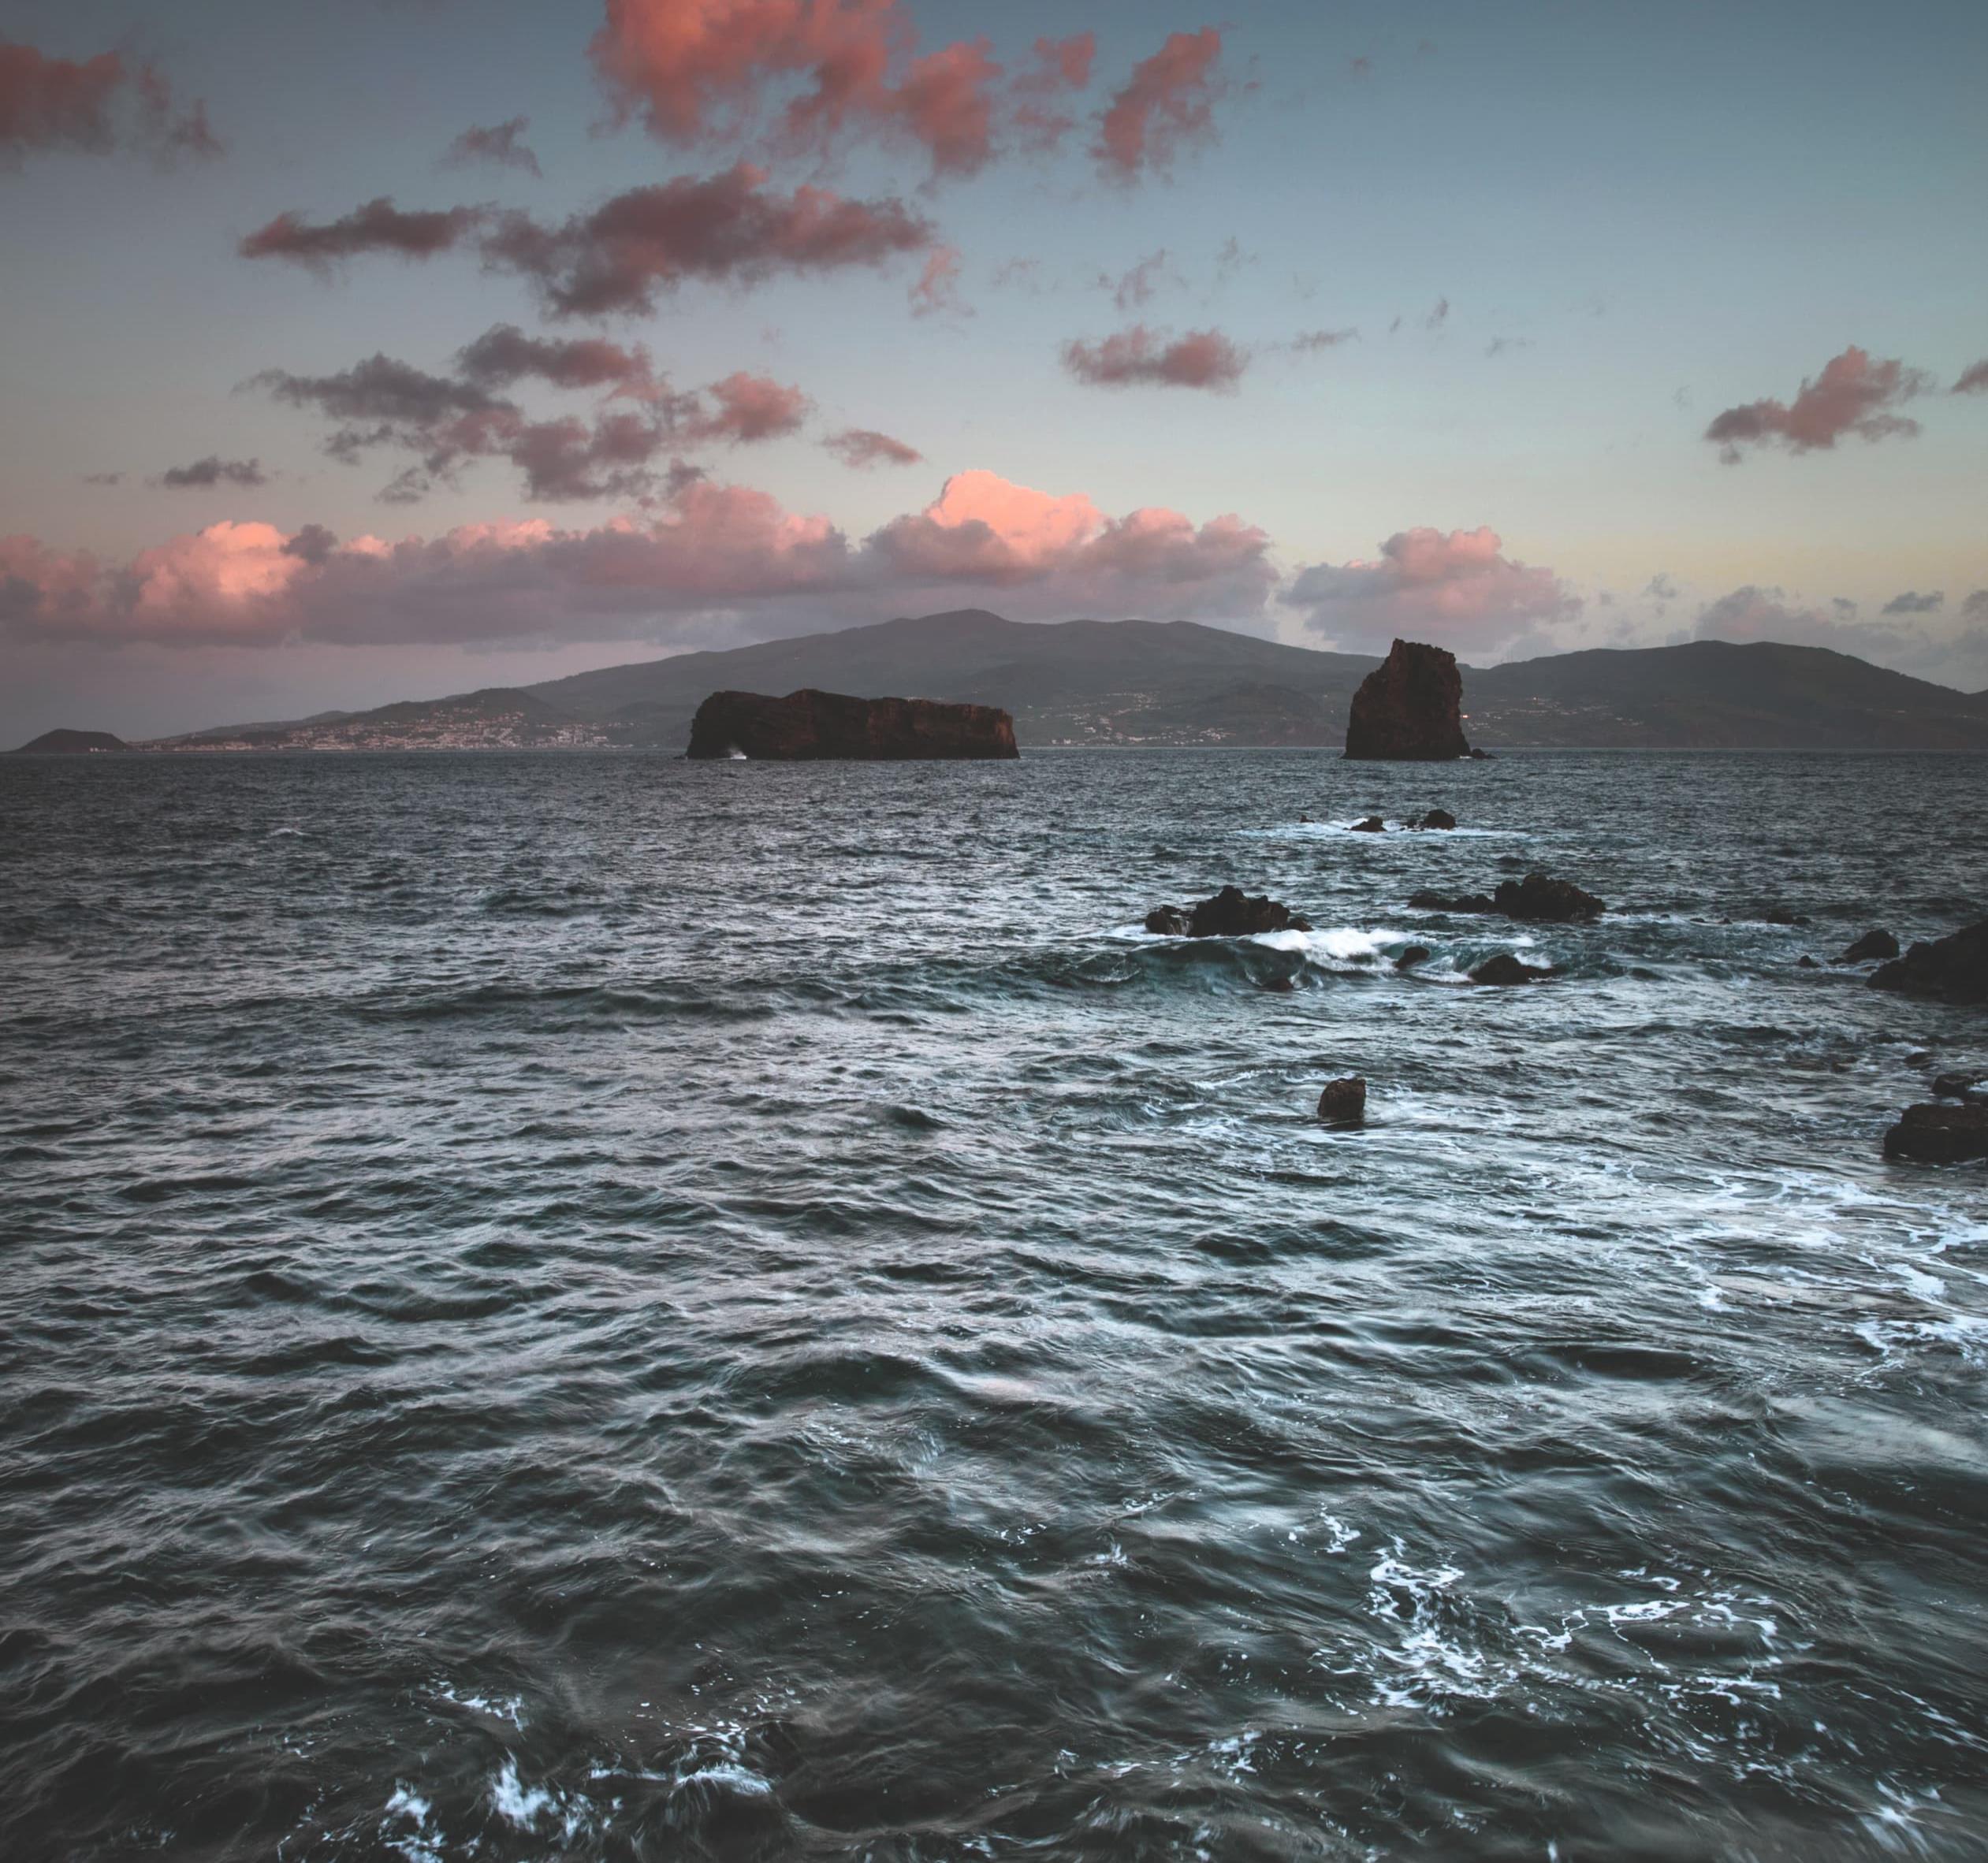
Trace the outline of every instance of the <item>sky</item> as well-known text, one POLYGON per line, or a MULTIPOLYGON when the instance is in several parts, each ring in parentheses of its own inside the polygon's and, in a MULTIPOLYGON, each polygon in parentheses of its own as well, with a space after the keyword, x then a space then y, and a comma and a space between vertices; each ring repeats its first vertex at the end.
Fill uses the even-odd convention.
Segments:
POLYGON ((1023 619, 1188 618, 1313 646, 1381 651, 1396 634, 1447 645, 1468 663, 1712 638, 1824 645, 1969 691, 1988 688, 1988 10, 1975 0, 1611 4, 1602 0, 1048 3, 1014 0, 0 0, 0 744, 62 724, 139 737, 543 679, 632 660, 972 605, 1023 619))

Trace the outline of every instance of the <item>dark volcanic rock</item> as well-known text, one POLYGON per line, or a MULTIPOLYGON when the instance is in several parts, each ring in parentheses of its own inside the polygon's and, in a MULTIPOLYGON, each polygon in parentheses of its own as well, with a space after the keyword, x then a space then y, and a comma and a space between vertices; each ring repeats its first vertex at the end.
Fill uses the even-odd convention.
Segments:
POLYGON ((1841 964, 1852 964, 1873 960, 1892 959, 1899 956, 1901 948, 1896 937, 1886 929, 1873 929, 1856 939, 1841 954, 1836 961, 1841 964))
POLYGON ((1822 968, 1812 955, 1804 954, 1797 960, 1796 967, 1813 969, 1822 968))
POLYGON ((1344 753, 1350 760, 1450 760, 1471 754, 1461 727, 1461 679, 1454 654, 1434 646, 1397 640, 1383 664, 1364 679, 1351 702, 1344 753))
POLYGON ((1959 1003, 1976 1004, 1988 1002, 1988 919, 1940 939, 1914 943, 1901 958, 1881 965, 1869 980, 1871 986, 1959 1003))
POLYGON ((1977 1099, 1976 1088, 1988 1082, 1988 1071, 1973 1070, 1943 1073, 1933 1080, 1931 1090, 1937 1097, 1970 1100, 1977 1099))
POLYGON ((1317 1118, 1327 1124, 1339 1126, 1354 1126, 1363 1123, 1367 1089, 1365 1080, 1361 1077, 1345 1077, 1329 1082, 1322 1091, 1317 1106, 1317 1118))
POLYGON ((1146 916, 1143 926, 1148 933, 1175 937, 1238 937, 1283 930, 1311 931, 1310 921, 1266 895, 1247 896, 1238 887, 1228 885, 1215 895, 1186 908, 1169 905, 1156 906, 1146 916))
POLYGON ((1533 872, 1518 882, 1504 881, 1498 885, 1494 896, 1495 909, 1513 919, 1532 922, 1569 922, 1599 917, 1606 909, 1603 902, 1569 882, 1533 872))
POLYGON ((1381 833, 1385 831, 1383 818, 1378 816, 1370 816, 1351 824, 1352 831, 1381 833))
POLYGON ((1806 927, 1811 922, 1806 916, 1796 913, 1785 907, 1771 906, 1765 909, 1760 913, 1761 921, 1770 924, 1785 927, 1806 927))
POLYGON ((1948 1105, 1923 1103, 1907 1107, 1897 1124, 1886 1132, 1882 1143, 1886 1156, 1944 1164, 1988 1157, 1988 1104, 1948 1105))
POLYGON ((1432 809, 1410 823, 1409 826, 1425 830, 1449 831, 1455 829, 1457 823, 1454 816, 1441 809, 1432 809))
POLYGON ((1394 959, 1394 967, 1398 972, 1406 972, 1421 963, 1428 961, 1432 954, 1429 947, 1418 944, 1413 944, 1406 948, 1394 959))
POLYGON ((1446 894, 1426 889, 1413 894, 1408 904, 1413 909, 1466 914, 1491 914, 1499 909, 1495 902, 1487 894, 1446 894))
POLYGON ((124 741, 107 732, 61 728, 49 731, 17 749, 17 754, 80 754, 95 752, 123 752, 130 748, 124 741))
POLYGON ((1552 967, 1531 966, 1510 953, 1494 956, 1469 974, 1472 984, 1494 986, 1517 985, 1543 981, 1555 975, 1552 967))
POLYGON ((988 706, 892 697, 867 699, 806 689, 781 697, 735 691, 713 693, 702 703, 693 721, 687 757, 697 760, 723 760, 739 753, 750 759, 773 760, 1014 759, 1018 756, 1011 718, 1007 712, 988 706))

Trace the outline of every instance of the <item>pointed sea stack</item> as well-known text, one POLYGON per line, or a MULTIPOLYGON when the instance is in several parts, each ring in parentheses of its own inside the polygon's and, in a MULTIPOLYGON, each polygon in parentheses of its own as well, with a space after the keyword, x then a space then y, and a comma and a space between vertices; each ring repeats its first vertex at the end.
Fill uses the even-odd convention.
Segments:
POLYGON ((1461 680, 1454 656, 1444 649, 1396 639, 1385 662, 1364 679, 1351 702, 1344 753, 1347 759, 1384 760, 1450 760, 1472 754, 1461 727, 1461 680))
POLYGON ((1011 714, 984 705, 892 697, 868 699, 806 689, 781 697, 735 691, 713 693, 702 703, 693 721, 687 757, 694 760, 722 760, 737 756, 763 760, 1016 759, 1018 754, 1011 714))

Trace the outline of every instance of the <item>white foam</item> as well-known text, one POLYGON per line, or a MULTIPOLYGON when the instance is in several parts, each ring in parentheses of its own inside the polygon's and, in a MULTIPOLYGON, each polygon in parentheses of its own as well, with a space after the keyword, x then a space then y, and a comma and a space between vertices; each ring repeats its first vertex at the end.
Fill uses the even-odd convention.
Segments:
POLYGON ((440 1685, 437 1691, 439 1700, 496 1718, 509 1721, 515 1727, 523 1728, 523 1698, 516 1697, 493 1699, 456 1694, 449 1684, 440 1685))
POLYGON ((553 1806, 553 1794, 543 1789, 523 1787, 519 1779, 515 1759, 508 1757, 492 1783, 490 1797, 496 1811, 519 1828, 530 1829, 553 1806))

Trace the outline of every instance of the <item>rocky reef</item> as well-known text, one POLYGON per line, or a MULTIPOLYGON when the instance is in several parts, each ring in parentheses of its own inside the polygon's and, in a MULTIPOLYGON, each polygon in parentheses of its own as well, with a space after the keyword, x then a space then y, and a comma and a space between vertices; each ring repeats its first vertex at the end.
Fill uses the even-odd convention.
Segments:
POLYGON ((781 697, 735 691, 714 692, 702 702, 694 718, 687 756, 692 760, 720 760, 737 757, 765 760, 1015 759, 1018 755, 1012 718, 1007 711, 988 706, 895 697, 865 698, 806 689, 781 697))
POLYGON ((1593 920, 1606 912, 1605 902, 1571 882, 1535 872, 1519 881, 1505 880, 1498 883, 1493 895, 1480 894, 1446 894, 1434 891, 1417 891, 1409 901, 1410 909, 1461 914, 1500 915, 1523 922, 1566 923, 1593 920))
POLYGON ((1311 931, 1310 922, 1282 903, 1264 895, 1249 896, 1233 885, 1223 887, 1217 894, 1186 908, 1164 905, 1153 908, 1145 917, 1143 928, 1150 934, 1175 937, 1239 937, 1285 930, 1311 931))
POLYGON ((1882 964, 1870 977, 1870 986, 1960 1004, 1988 1004, 1988 920, 1983 920, 1940 939, 1912 943, 1902 957, 1882 964))
POLYGON ((1396 638, 1385 661, 1364 680, 1351 702, 1344 753, 1347 759, 1384 760, 1449 760, 1471 755, 1461 723, 1461 679, 1454 656, 1445 649, 1396 638))

